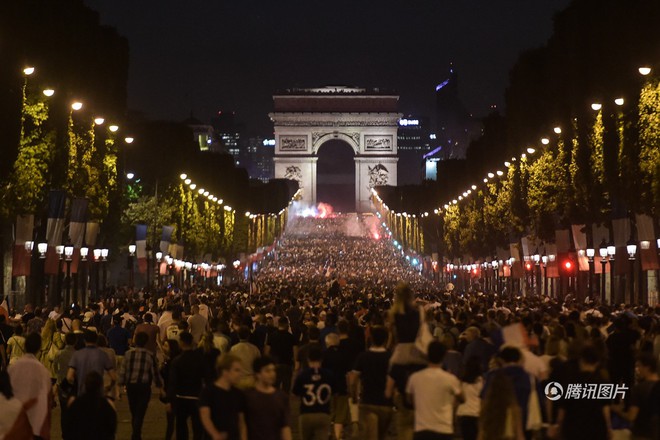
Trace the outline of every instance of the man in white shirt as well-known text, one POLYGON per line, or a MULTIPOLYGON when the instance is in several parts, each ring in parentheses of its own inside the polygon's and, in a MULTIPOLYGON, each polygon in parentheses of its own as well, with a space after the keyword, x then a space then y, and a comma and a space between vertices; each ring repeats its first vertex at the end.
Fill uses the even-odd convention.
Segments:
POLYGON ((208 328, 208 321, 205 317, 200 314, 200 309, 198 305, 192 305, 191 310, 192 314, 187 320, 189 327, 189 332, 193 335, 193 339, 195 346, 199 343, 201 338, 208 328))
POLYGON ((453 375, 442 369, 442 361, 446 351, 446 347, 438 341, 434 341, 429 344, 428 351, 428 358, 429 364, 426 368, 411 375, 407 383, 406 392, 409 402, 413 404, 415 412, 414 440, 449 440, 453 438, 454 429, 453 424, 453 410, 455 402, 461 403, 464 401, 459 380, 453 375))

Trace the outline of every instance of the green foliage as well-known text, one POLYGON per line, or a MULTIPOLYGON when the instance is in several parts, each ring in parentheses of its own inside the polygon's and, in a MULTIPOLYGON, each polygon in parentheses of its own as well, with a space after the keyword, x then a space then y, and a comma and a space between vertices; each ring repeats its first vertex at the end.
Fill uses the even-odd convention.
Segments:
POLYGON ((122 214, 122 223, 129 225, 145 224, 148 226, 147 239, 152 246, 156 246, 159 242, 163 225, 169 225, 174 223, 176 208, 175 204, 169 199, 165 197, 145 196, 141 196, 137 201, 130 203, 127 208, 122 214))
POLYGON ((54 132, 44 127, 48 117, 49 110, 45 101, 36 93, 27 94, 24 86, 23 91, 23 104, 21 126, 21 136, 18 154, 11 173, 8 186, 3 191, 8 203, 3 203, 3 214, 11 216, 19 214, 35 213, 44 199, 47 192, 54 147, 54 132))
POLYGON ((643 211, 658 216, 660 208, 660 81, 655 80, 644 87, 641 92, 639 107, 639 142, 640 146, 639 161, 639 167, 641 174, 641 185, 648 190, 643 193, 643 211))

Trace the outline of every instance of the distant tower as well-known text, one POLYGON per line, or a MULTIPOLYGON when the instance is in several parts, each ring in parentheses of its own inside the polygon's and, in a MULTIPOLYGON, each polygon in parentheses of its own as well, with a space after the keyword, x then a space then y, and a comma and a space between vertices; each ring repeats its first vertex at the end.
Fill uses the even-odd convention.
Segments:
POLYGON ((458 92, 458 76, 451 64, 446 78, 436 86, 436 128, 437 144, 443 148, 444 158, 464 158, 473 132, 475 124, 471 116, 467 111, 460 100, 458 92))

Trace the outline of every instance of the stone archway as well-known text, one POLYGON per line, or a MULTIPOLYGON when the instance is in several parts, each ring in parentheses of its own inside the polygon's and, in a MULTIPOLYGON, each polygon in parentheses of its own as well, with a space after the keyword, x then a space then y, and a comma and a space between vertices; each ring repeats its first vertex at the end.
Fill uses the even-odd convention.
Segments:
POLYGON ((346 141, 334 138, 324 142, 315 153, 317 159, 317 202, 329 203, 335 211, 346 212, 354 212, 356 208, 355 199, 355 169, 354 165, 355 151, 346 141))
POLYGON ((303 192, 303 201, 311 205, 317 204, 317 154, 322 145, 331 140, 342 140, 354 150, 355 180, 355 205, 358 212, 370 211, 370 189, 377 185, 397 185, 397 127, 401 114, 397 113, 398 95, 376 89, 371 90, 338 86, 315 89, 293 89, 274 95, 275 111, 269 115, 274 124, 275 138, 275 177, 297 180, 303 192))

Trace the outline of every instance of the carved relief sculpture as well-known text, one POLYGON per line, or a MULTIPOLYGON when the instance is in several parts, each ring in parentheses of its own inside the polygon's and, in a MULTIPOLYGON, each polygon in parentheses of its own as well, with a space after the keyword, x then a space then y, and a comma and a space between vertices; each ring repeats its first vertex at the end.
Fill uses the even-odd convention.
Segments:
POLYGON ((366 135, 365 138, 365 149, 373 151, 387 151, 392 150, 392 136, 382 135, 366 135))
POLYGON ((368 167, 369 182, 368 187, 370 189, 376 186, 382 186, 387 184, 389 177, 389 171, 384 165, 380 163, 372 167, 368 167))
POLYGON ((285 172, 284 179, 297 181, 299 185, 299 188, 303 188, 302 179, 303 181, 302 175, 302 171, 300 167, 293 165, 295 166, 289 166, 287 167, 285 172))
POLYGON ((281 136, 280 139, 280 151, 307 151, 307 140, 306 136, 281 136))

